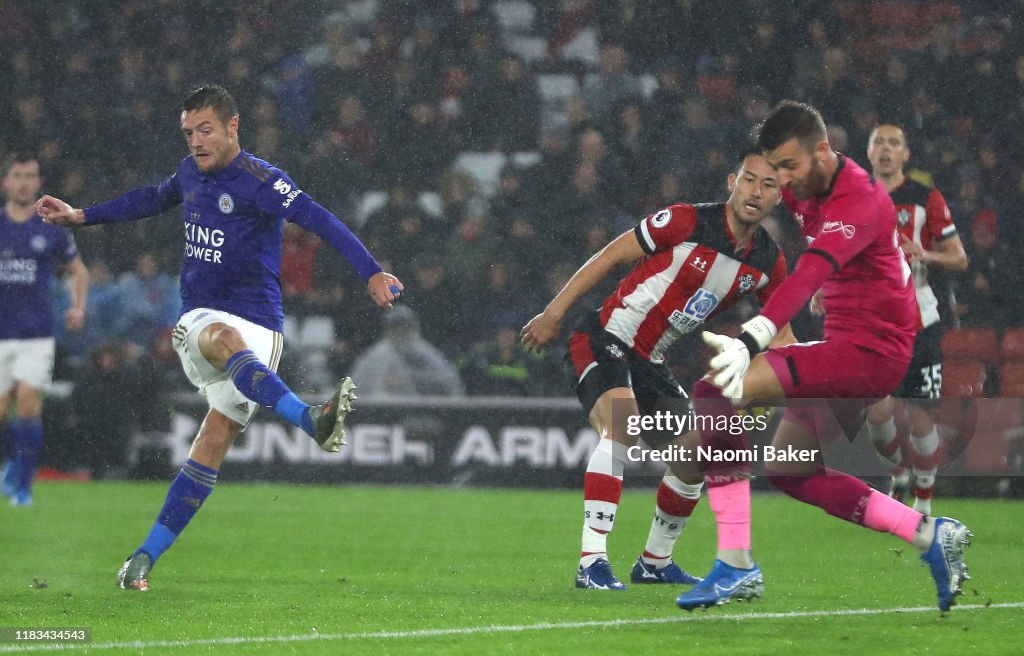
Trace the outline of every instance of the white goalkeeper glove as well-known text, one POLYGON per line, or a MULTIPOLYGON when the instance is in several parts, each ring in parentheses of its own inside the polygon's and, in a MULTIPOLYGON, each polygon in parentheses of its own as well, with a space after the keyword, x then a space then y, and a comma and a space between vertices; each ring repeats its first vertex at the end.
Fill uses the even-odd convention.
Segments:
POLYGON ((718 372, 712 377, 712 383, 721 389, 726 398, 743 399, 743 381, 750 364, 752 356, 764 350, 779 331, 772 321, 762 316, 758 315, 744 323, 739 338, 733 338, 704 331, 702 335, 704 342, 719 353, 710 360, 711 370, 718 372))

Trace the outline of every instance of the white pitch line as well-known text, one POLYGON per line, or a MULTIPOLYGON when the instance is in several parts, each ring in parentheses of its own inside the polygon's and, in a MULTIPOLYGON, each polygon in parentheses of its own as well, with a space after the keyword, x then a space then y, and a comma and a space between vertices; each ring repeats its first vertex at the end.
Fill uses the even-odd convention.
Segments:
MULTIPOLYGON (((0 653, 47 651, 177 648, 189 648, 225 645, 250 645, 341 640, 427 638, 451 636, 510 633, 520 633, 532 631, 670 624, 690 622, 732 621, 886 615, 896 613, 937 613, 935 606, 922 606, 879 609, 855 609, 727 614, 710 613, 688 614, 668 617, 530 624, 524 625, 496 625, 442 629, 431 629, 323 634, 315 633, 299 635, 213 638, 189 640, 109 642, 105 643, 18 645, 0 645, 0 653)), ((957 614, 967 611, 998 609, 1024 608, 1024 602, 957 605, 953 612, 957 614)))

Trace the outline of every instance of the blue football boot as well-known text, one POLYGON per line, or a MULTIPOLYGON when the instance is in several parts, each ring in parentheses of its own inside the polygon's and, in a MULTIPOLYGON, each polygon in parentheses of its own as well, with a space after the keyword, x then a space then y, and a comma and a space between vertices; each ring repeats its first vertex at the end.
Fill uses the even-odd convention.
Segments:
POLYGON ((922 563, 928 565, 936 585, 939 611, 946 612, 956 603, 956 597, 961 594, 963 581, 970 579, 964 559, 964 548, 970 545, 970 539, 974 535, 966 526, 957 520, 946 517, 935 518, 935 536, 929 548, 921 557, 922 563))
POLYGON ((657 568, 644 562, 642 555, 636 562, 631 572, 631 582, 635 584, 644 584, 657 583, 672 584, 695 585, 700 583, 702 579, 687 572, 678 566, 675 562, 671 560, 664 568, 657 568))
POLYGON ((709 574, 696 587, 678 596, 676 603, 679 608, 690 611, 696 608, 704 608, 726 604, 733 600, 749 600, 762 597, 764 590, 764 580, 761 570, 756 564, 750 569, 742 569, 731 566, 717 559, 709 574))
POLYGON ((608 561, 604 559, 598 559, 588 567, 580 566, 576 575, 575 588, 606 590, 624 590, 628 587, 616 578, 608 561))

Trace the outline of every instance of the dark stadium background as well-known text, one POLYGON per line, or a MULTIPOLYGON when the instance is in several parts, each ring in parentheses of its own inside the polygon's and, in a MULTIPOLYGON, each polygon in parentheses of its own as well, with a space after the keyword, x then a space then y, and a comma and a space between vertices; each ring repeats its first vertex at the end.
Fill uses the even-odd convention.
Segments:
MULTIPOLYGON (((542 442, 553 425, 572 437, 586 425, 561 378, 558 346, 541 359, 521 353, 501 362, 497 342, 538 312, 573 270, 608 239, 669 202, 720 200, 735 152, 750 129, 779 99, 794 98, 817 105, 829 123, 835 147, 863 163, 869 129, 880 120, 904 125, 912 152, 911 175, 939 186, 950 206, 972 263, 965 274, 933 276, 948 333, 947 397, 1024 397, 1021 283, 1019 212, 1024 205, 1024 12, 1020 3, 800 1, 759 2, 582 0, 544 1, 262 0, 247 2, 85 1, 0 2, 0 154, 32 151, 43 164, 45 191, 83 207, 164 178, 187 152, 178 130, 179 104, 189 86, 205 80, 225 84, 241 102, 241 146, 288 171, 300 186, 350 225, 409 290, 402 303, 417 312, 423 337, 442 350, 463 376, 467 399, 420 402, 403 416, 401 403, 367 399, 366 419, 455 440, 440 408, 455 408, 483 420, 512 413, 489 431, 495 437, 510 426, 538 424, 542 442), (975 243, 995 231, 995 246, 975 243)), ((174 422, 201 412, 169 346, 182 246, 180 217, 174 212, 148 221, 80 230, 75 236, 93 278, 86 333, 59 337, 58 383, 47 406, 46 464, 56 470, 109 478, 164 475, 172 469, 174 422)), ((282 276, 289 319, 283 368, 285 379, 300 392, 321 393, 384 333, 382 322, 352 271, 313 236, 287 230, 282 276)), ((1021 402, 985 406, 950 398, 949 421, 981 440, 976 461, 953 471, 995 475, 948 484, 953 492, 1008 493, 1021 466, 1021 402)), ((492 437, 503 467, 518 467, 504 481, 523 484, 571 481, 579 463, 533 461, 531 447, 552 454, 549 441, 508 452, 492 437), (554 466, 563 475, 529 475, 554 466)), ((286 448, 267 446, 257 471, 268 478, 346 480, 343 462, 311 468, 287 463, 286 448)), ((390 454, 352 479, 392 480, 409 474, 393 442, 378 447, 390 454)), ((681 380, 691 381, 705 370, 695 341, 683 340, 670 359, 681 380)), ((794 265, 801 243, 791 221, 780 207, 771 225, 794 265)), ((804 315, 794 325, 800 339, 814 339, 820 325, 804 315)), ((724 319, 726 332, 753 309, 741 308, 724 319)), ((575 308, 582 312, 602 299, 605 287, 575 308)), ((478 482, 473 474, 443 471, 450 480, 478 482)), ((430 481, 430 462, 410 470, 430 481)))

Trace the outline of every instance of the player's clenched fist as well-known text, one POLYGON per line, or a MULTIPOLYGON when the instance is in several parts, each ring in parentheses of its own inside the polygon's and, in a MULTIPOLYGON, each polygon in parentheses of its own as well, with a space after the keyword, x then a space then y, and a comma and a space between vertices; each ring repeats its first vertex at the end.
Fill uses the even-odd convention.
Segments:
POLYGON ((370 294, 376 304, 382 308, 391 309, 395 300, 401 295, 404 289, 403 285, 396 277, 389 273, 385 272, 379 272, 370 277, 367 286, 370 294))

